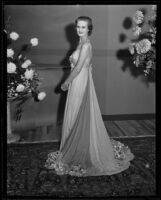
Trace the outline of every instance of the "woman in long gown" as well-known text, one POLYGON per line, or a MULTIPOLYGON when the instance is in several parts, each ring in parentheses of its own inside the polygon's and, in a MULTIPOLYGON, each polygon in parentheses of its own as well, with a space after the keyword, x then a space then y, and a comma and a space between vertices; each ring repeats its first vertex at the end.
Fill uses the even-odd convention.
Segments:
POLYGON ((92 46, 88 37, 91 33, 93 27, 91 18, 83 16, 78 18, 75 22, 77 33, 80 39, 78 46, 70 57, 71 67, 71 73, 61 87, 62 91, 68 90, 62 133, 62 137, 59 151, 49 153, 45 165, 46 168, 55 170, 58 175, 68 174, 75 176, 89 176, 110 175, 115 174, 127 169, 129 167, 130 163, 134 156, 128 147, 118 141, 109 138, 102 118, 95 91, 92 75, 92 66, 91 62, 92 56, 92 46))

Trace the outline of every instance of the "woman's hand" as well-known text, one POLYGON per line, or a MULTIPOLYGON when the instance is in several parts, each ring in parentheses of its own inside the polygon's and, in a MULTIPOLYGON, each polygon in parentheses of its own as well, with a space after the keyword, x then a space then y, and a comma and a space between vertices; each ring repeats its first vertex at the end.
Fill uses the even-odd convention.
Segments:
POLYGON ((68 90, 69 86, 70 85, 66 82, 65 82, 61 85, 61 89, 64 91, 68 90))

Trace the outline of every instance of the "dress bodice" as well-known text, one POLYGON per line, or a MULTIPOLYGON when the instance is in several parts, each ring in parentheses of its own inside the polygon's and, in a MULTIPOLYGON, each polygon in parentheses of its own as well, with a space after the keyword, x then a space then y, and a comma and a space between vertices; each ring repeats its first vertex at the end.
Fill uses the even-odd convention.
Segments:
MULTIPOLYGON (((74 68, 78 60, 81 48, 76 49, 74 52, 73 52, 69 58, 69 60, 71 64, 71 68, 74 68)), ((91 65, 91 60, 92 54, 90 57, 89 55, 86 59, 83 67, 86 66, 86 67, 90 65, 91 65)))
POLYGON ((69 58, 71 65, 72 69, 74 67, 77 62, 79 56, 80 50, 81 49, 76 49, 71 55, 69 58))

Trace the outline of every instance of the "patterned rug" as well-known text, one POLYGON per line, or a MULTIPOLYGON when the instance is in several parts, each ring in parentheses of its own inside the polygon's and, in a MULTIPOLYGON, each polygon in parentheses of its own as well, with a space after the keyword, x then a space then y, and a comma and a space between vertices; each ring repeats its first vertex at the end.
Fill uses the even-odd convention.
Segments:
POLYGON ((28 196, 38 196, 67 197, 98 197, 121 196, 151 196, 156 195, 155 170, 155 137, 140 137, 136 138, 132 137, 133 138, 118 138, 118 140, 126 145, 128 145, 135 156, 135 160, 131 161, 131 165, 128 169, 121 173, 110 176, 86 177, 75 177, 68 175, 59 176, 54 173, 54 171, 45 169, 44 166, 45 161, 49 152, 54 151, 58 149, 59 145, 60 144, 52 142, 40 143, 29 143, 9 144, 7 154, 7 193, 8 197, 13 195, 28 196))

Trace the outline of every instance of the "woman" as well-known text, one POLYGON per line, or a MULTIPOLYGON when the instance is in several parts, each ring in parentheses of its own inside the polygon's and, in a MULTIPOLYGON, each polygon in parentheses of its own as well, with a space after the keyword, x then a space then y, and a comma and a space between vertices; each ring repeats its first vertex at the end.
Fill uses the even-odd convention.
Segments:
POLYGON ((93 27, 92 25, 92 21, 89 17, 81 16, 75 21, 77 33, 80 39, 78 46, 70 57, 71 67, 71 72, 69 76, 61 86, 62 91, 68 90, 62 133, 61 145, 59 151, 49 153, 45 166, 49 169, 54 169, 57 174, 69 174, 75 176, 89 176, 110 175, 118 173, 128 168, 130 164, 129 161, 133 159, 134 157, 129 148, 124 146, 122 143, 114 140, 110 140, 102 119, 101 114, 96 95, 91 72, 92 68, 91 60, 92 58, 92 46, 89 39, 89 36, 92 32, 93 27))

